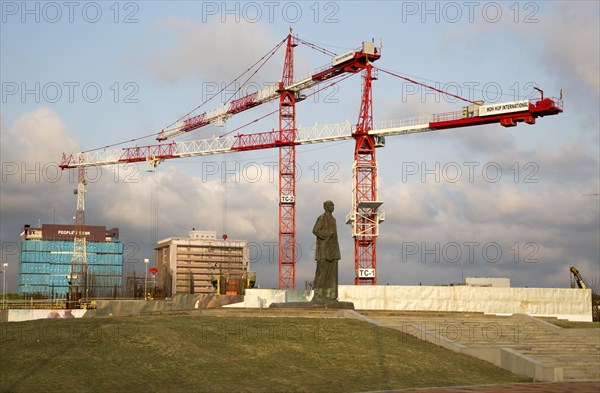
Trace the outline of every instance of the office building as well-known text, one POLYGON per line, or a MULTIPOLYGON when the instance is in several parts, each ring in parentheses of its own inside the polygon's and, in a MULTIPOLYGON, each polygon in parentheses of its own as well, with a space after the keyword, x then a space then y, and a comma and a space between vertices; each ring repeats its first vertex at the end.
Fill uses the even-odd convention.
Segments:
MULTIPOLYGON (((42 296, 46 298, 66 298, 70 288, 71 263, 73 254, 75 227, 71 225, 42 224, 41 228, 33 228, 29 225, 25 225, 21 234, 18 290, 20 295, 35 296, 42 296)), ((81 283, 81 287, 76 289, 78 298, 112 298, 121 296, 124 255, 124 245, 119 239, 119 228, 107 229, 103 226, 86 226, 84 234, 86 238, 87 259, 86 278, 79 277, 77 282, 81 283)))
MULTIPOLYGON (((249 250, 247 240, 217 240, 215 232, 191 230, 188 237, 172 237, 161 240, 157 243, 156 254, 156 266, 158 270, 156 280, 158 291, 165 296, 170 296, 174 294, 206 294, 215 293, 215 282, 218 277, 232 278, 228 282, 231 287, 235 279, 243 285, 242 281, 247 279, 249 271, 249 250)), ((223 287, 222 293, 227 293, 228 288, 223 287)))

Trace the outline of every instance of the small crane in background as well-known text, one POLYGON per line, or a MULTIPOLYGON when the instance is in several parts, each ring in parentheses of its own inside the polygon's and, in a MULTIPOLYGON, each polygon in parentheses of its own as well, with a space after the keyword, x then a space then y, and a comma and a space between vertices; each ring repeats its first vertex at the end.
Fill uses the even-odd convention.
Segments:
POLYGON ((575 288, 576 286, 582 289, 586 289, 590 288, 590 287, 583 278, 576 267, 571 265, 570 270, 571 288, 575 288))

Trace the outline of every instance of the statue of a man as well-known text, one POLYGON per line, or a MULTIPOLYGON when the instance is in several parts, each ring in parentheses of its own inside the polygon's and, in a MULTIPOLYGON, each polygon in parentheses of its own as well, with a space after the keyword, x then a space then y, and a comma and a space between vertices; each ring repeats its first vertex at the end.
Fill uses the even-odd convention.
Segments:
POLYGON ((316 237, 316 252, 315 257, 317 265, 313 286, 314 290, 314 294, 313 301, 319 302, 328 301, 334 301, 337 299, 338 279, 338 262, 341 258, 337 234, 337 228, 336 221, 332 214, 334 210, 334 203, 329 200, 323 203, 325 213, 318 217, 313 229, 313 233, 316 237))

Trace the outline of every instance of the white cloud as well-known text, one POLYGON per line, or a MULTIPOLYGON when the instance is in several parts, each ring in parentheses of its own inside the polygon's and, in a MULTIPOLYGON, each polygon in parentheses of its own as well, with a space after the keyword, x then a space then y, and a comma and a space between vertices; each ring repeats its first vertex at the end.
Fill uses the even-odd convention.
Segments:
MULTIPOLYGON (((596 2, 580 1, 575 8, 573 2, 562 1, 548 3, 548 15, 544 16, 547 20, 537 32, 536 37, 543 49, 542 55, 543 63, 549 72, 553 73, 567 85, 582 87, 591 92, 598 98, 600 91, 600 53, 598 49, 600 45, 599 23, 600 9, 600 4, 596 2)), ((571 95, 572 99, 577 99, 575 95, 571 95)))
POLYGON ((2 158, 4 162, 8 161, 49 163, 60 161, 62 152, 69 152, 75 150, 77 145, 69 133, 63 120, 51 109, 45 107, 41 107, 30 112, 25 112, 5 131, 3 122, 2 139, 2 158), (18 145, 18 149, 13 148, 18 145))
MULTIPOLYGON (((150 39, 145 38, 144 43, 134 50, 129 62, 137 69, 146 71, 162 82, 173 83, 185 80, 190 76, 206 82, 211 81, 219 83, 228 82, 240 74, 274 47, 283 38, 275 33, 269 25, 243 22, 239 23, 202 23, 196 20, 169 17, 148 32, 150 39), (153 42, 147 46, 146 42, 153 42)), ((284 44, 273 58, 265 66, 253 80, 265 82, 277 82, 281 77, 284 44)), ((241 81, 242 82, 252 73, 248 73, 241 81)))

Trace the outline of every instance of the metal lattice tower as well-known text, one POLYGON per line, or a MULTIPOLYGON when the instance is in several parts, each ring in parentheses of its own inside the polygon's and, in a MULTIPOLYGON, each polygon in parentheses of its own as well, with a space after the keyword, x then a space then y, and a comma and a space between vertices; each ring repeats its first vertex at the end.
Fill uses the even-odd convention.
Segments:
POLYGON ((283 88, 292 84, 294 75, 293 64, 293 49, 297 44, 290 33, 287 38, 287 42, 283 74, 278 91, 280 95, 279 108, 279 137, 282 144, 279 148, 279 277, 279 289, 296 289, 296 203, 295 199, 296 193, 296 151, 295 147, 296 133, 296 113, 295 109, 296 99, 295 92, 283 88))
POLYGON ((377 168, 376 153, 376 138, 368 132, 373 129, 372 96, 372 80, 377 78, 373 75, 372 65, 368 64, 362 75, 363 79, 362 96, 358 122, 354 133, 355 143, 353 170, 352 210, 347 217, 347 223, 352 225, 352 234, 354 238, 355 250, 355 285, 376 285, 376 242, 379 224, 384 216, 377 211, 382 202, 378 200, 377 168))
POLYGON ((71 266, 69 280, 69 300, 72 302, 87 296, 87 242, 85 234, 85 187, 86 183, 85 176, 85 167, 78 167, 78 178, 77 189, 73 191, 77 196, 77 205, 75 215, 75 227, 73 245, 73 254, 71 262, 71 266))

